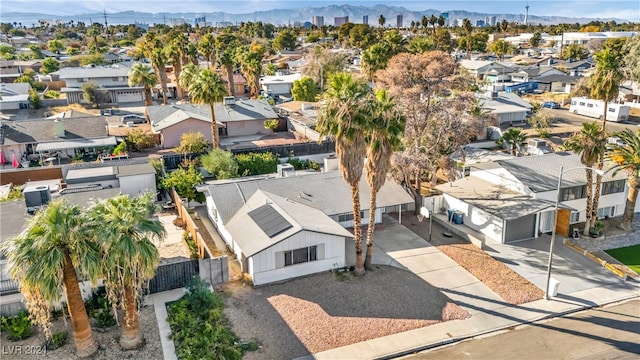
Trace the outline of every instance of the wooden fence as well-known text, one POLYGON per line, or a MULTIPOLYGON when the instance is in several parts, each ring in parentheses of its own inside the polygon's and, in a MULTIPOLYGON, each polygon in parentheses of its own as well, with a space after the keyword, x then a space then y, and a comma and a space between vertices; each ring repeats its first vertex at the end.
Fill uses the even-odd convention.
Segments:
POLYGON ((183 220, 186 226, 186 230, 191 236, 195 240, 198 247, 198 251, 200 258, 204 259, 209 258, 213 258, 213 255, 211 251, 206 245, 199 228, 194 221, 189 213, 186 205, 174 189, 170 189, 169 193, 176 207, 178 214, 179 218, 183 220))

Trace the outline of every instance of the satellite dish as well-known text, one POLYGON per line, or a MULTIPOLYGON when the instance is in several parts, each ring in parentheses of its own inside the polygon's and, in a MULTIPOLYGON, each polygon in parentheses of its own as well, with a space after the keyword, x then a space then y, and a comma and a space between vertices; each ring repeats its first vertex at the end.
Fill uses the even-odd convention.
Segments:
POLYGON ((425 207, 421 207, 420 211, 420 215, 424 216, 425 218, 429 218, 430 214, 429 210, 425 207))

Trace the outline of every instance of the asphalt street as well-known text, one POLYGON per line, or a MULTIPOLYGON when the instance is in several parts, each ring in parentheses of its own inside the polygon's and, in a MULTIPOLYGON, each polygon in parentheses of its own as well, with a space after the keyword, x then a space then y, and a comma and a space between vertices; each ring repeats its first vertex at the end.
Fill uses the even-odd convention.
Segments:
MULTIPOLYGON (((552 116, 557 119, 557 121, 568 125, 577 126, 583 126, 581 124, 595 121, 599 122, 603 121, 598 119, 574 114, 568 111, 565 107, 564 109, 544 109, 552 116)), ((640 123, 628 122, 621 123, 617 122, 607 121, 607 130, 610 132, 617 132, 627 128, 631 129, 635 132, 639 127, 640 123)))
POLYGON ((640 359, 640 299, 636 299, 619 304, 588 310, 543 322, 520 326, 514 329, 506 330, 496 335, 468 340, 441 348, 434 349, 421 353, 407 356, 402 359, 421 360, 446 359, 615 359, 640 359))

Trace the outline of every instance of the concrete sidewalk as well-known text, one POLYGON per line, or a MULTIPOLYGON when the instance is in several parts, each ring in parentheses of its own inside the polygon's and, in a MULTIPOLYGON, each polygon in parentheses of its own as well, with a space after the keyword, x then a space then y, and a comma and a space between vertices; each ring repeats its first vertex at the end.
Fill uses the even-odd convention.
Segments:
MULTIPOLYGON (((564 291, 550 301, 540 300, 520 305, 511 305, 506 302, 476 278, 436 248, 404 226, 385 216, 385 230, 376 233, 373 262, 403 268, 414 273, 441 291, 472 315, 470 319, 450 321, 422 328, 370 340, 314 354, 306 358, 325 359, 368 359, 391 358, 493 332, 509 327, 550 318, 596 306, 624 300, 640 296, 640 284, 633 282, 620 282, 611 274, 612 280, 603 282, 603 277, 594 282, 581 279, 578 274, 566 274, 564 291), (571 275, 577 279, 573 287, 568 280, 571 275)), ((534 263, 541 261, 547 254, 540 250, 529 254, 536 259, 534 263)), ((347 244, 347 259, 355 259, 353 244, 347 244)), ((539 273, 532 273, 539 284, 539 273)), ((558 261, 571 261, 561 256, 558 261)), ((550 243, 541 241, 543 247, 550 243)), ((509 252, 502 248, 504 256, 509 252)), ((512 249, 515 255, 523 255, 512 249)), ((435 237, 443 234, 434 232, 435 237)), ((520 256, 520 260, 526 257, 520 256)))

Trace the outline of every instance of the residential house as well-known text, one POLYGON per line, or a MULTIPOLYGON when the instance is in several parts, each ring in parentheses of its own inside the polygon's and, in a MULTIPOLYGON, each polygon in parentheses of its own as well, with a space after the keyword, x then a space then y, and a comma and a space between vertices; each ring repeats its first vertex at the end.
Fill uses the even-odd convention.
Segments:
POLYGON ((302 74, 298 73, 288 75, 278 74, 274 76, 263 76, 259 81, 262 90, 265 94, 274 95, 290 95, 293 86, 293 82, 302 78, 302 74))
POLYGON ((640 101, 640 83, 628 80, 623 82, 620 86, 620 99, 622 102, 636 104, 640 101))
MULTIPOLYGON (((328 219, 344 227, 353 227, 353 215, 350 189, 338 171, 299 174, 289 177, 273 177, 265 176, 218 181, 200 188, 206 196, 207 214, 225 242, 241 260, 242 270, 255 274, 262 271, 267 272, 257 277, 259 283, 292 277, 330 269, 335 262, 339 268, 342 262, 335 260, 330 264, 322 263, 320 267, 306 268, 299 273, 296 266, 289 267, 282 263, 282 252, 291 251, 317 245, 316 251, 324 250, 324 254, 318 253, 318 259, 340 258, 340 252, 344 250, 344 241, 341 250, 336 237, 347 238, 346 233, 339 231, 328 223, 328 219), (289 239, 290 232, 276 238, 258 232, 258 224, 250 224, 253 210, 255 219, 270 218, 268 226, 261 226, 265 229, 282 229, 288 223, 298 232, 307 231, 280 246, 269 248, 273 242, 289 239), (271 213, 259 215, 256 210, 263 205, 274 205, 272 209, 264 208, 261 210, 271 213), (269 250, 261 256, 255 255, 264 250, 269 250)), ((413 199, 400 185, 388 180, 378 194, 374 222, 380 223, 384 212, 410 209, 413 205, 413 199)), ((369 222, 367 205, 369 201, 369 188, 364 177, 360 183, 361 216, 363 225, 369 222)))
POLYGON ((535 81, 538 82, 538 89, 547 92, 552 92, 563 93, 570 94, 577 84, 583 77, 574 76, 553 74, 545 75, 547 74, 535 78, 535 81))
POLYGON ((558 62, 552 65, 557 69, 566 73, 572 76, 584 76, 586 71, 593 68, 595 66, 593 60, 589 59, 580 60, 576 61, 577 60, 568 59, 570 60, 558 62))
POLYGON ((130 87, 128 84, 128 75, 130 70, 130 66, 123 63, 106 66, 65 67, 52 74, 58 75, 59 80, 66 82, 66 87, 61 89, 62 93, 66 94, 68 103, 79 103, 83 101, 82 85, 91 82, 95 83, 103 90, 107 91, 109 98, 109 102, 114 103, 143 102, 142 95, 143 87, 130 87))
POLYGON ((31 87, 29 83, 0 83, 0 111, 22 109, 26 109, 30 108, 29 93, 31 87))
MULTIPOLYGON (((469 176, 437 187, 443 193, 442 206, 447 209, 454 209, 462 214, 464 225, 482 234, 488 239, 501 243, 511 242, 524 239, 537 238, 540 234, 552 232, 557 191, 558 177, 562 169, 578 169, 564 172, 560 196, 557 233, 567 237, 574 224, 585 221, 586 195, 585 171, 581 169, 580 155, 572 153, 554 153, 545 155, 521 157, 472 165, 469 176)), ((598 218, 621 216, 624 210, 626 195, 626 173, 607 172, 603 178, 598 214, 598 218)))
POLYGON ((31 69, 37 73, 39 72, 42 66, 41 60, 37 59, 32 60, 0 60, 0 82, 8 83, 12 83, 14 81, 27 70, 31 69))
POLYGON ((64 180, 67 185, 66 192, 70 193, 91 188, 110 188, 119 189, 119 193, 135 197, 147 192, 156 193, 156 172, 152 165, 145 161, 137 163, 129 161, 120 162, 118 165, 100 164, 92 164, 92 166, 85 166, 78 168, 71 166, 66 166, 63 170, 64 180))
MULTIPOLYGON (((200 132, 211 142, 211 114, 208 106, 199 106, 191 104, 174 104, 167 106, 151 106, 146 109, 147 116, 151 123, 151 129, 154 134, 160 134, 161 145, 165 148, 171 148, 179 145, 183 133, 190 132, 200 132)), ((214 106, 215 115, 219 130, 219 137, 229 137, 253 135, 267 135, 271 132, 263 126, 265 121, 278 118, 272 107, 264 100, 237 100, 232 97, 225 97, 224 102, 214 106)))
POLYGON ((116 137, 108 136, 107 127, 103 118, 90 115, 89 116, 58 119, 45 119, 10 121, 3 121, 1 126, 0 139, 0 147, 6 155, 14 152, 21 160, 40 160, 52 156, 59 156, 63 158, 72 157, 78 154, 96 157, 103 147, 116 146, 116 137))
POLYGON ((484 79, 489 71, 494 70, 501 72, 504 70, 506 71, 507 66, 494 61, 478 60, 471 60, 463 59, 458 62, 461 68, 466 69, 470 74, 479 79, 484 79))
MULTIPOLYGON (((244 76, 243 75, 238 73, 234 73, 233 76, 234 88, 234 92, 235 96, 243 96, 247 91, 247 87, 248 83, 244 76)), ((227 89, 228 89, 229 85, 228 84, 228 80, 226 76, 224 76, 220 78, 227 89)))
POLYGON ((292 101, 285 103, 276 105, 275 107, 278 111, 281 114, 287 118, 287 126, 289 130, 293 131, 301 137, 314 141, 321 141, 322 137, 315 129, 318 113, 319 103, 298 101, 292 101))
POLYGON ((245 270, 251 277, 254 285, 261 285, 325 271, 334 268, 345 267, 345 244, 353 235, 321 211, 296 200, 281 197, 258 189, 238 210, 229 221, 226 228, 232 236, 231 241, 235 254, 241 261, 245 270))
POLYGON ((524 122, 529 114, 533 106, 525 100, 521 98, 516 94, 499 91, 490 91, 489 93, 476 95, 479 100, 483 109, 495 114, 498 119, 500 124, 508 124, 524 122))

